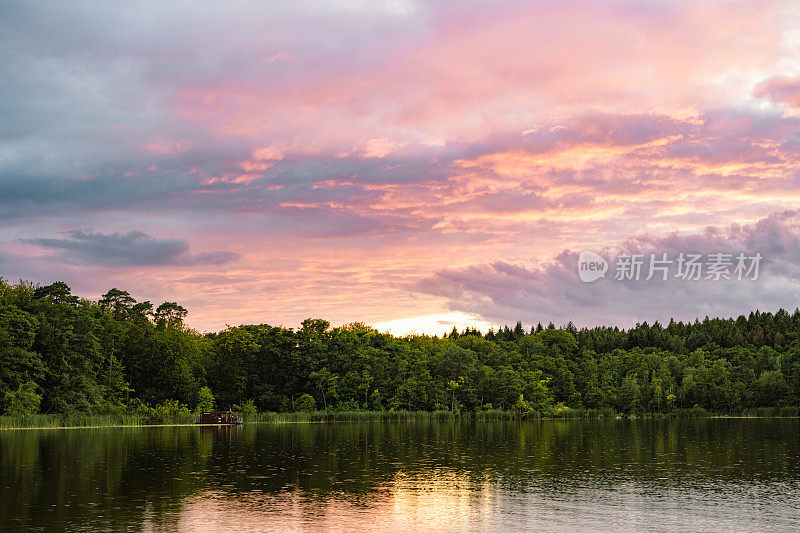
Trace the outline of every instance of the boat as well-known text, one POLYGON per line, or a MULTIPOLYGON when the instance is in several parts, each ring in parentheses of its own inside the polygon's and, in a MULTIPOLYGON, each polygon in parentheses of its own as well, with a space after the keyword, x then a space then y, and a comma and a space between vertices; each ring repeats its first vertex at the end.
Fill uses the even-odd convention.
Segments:
POLYGON ((243 419, 231 411, 227 411, 223 412, 201 412, 196 421, 197 424, 224 424, 228 425, 239 424, 243 424, 243 419))

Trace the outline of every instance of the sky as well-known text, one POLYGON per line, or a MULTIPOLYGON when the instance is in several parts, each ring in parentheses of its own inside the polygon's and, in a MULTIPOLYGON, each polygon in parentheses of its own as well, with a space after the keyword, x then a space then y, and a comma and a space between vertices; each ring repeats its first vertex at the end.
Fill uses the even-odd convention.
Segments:
POLYGON ((75 2, 1 0, 0 5, 0 278, 45 284, 62 279, 81 297, 96 298, 114 286, 129 291, 137 300, 176 301, 189 310, 188 325, 204 332, 249 322, 296 327, 304 318, 321 317, 337 326, 358 320, 398 334, 535 322, 629 327, 637 322, 738 315, 800 306, 800 165, 800 10, 794 2, 646 2, 388 1, 75 2), (614 279, 620 256, 666 254, 672 259, 683 253, 763 256, 757 279, 639 279, 614 279), (586 249, 609 261, 607 276, 587 284, 578 277, 578 256, 586 249))

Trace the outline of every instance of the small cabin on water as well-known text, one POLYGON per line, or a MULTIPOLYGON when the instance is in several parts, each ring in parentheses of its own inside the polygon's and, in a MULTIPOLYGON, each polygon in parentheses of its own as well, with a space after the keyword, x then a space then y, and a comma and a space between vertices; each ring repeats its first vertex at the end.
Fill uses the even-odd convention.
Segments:
POLYGON ((201 412, 196 422, 198 424, 242 424, 243 420, 230 410, 226 412, 201 412))

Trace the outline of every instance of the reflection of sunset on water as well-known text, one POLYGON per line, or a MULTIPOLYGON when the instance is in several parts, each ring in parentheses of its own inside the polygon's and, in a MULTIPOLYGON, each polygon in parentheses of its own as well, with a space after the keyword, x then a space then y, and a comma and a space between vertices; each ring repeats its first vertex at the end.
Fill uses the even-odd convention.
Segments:
MULTIPOLYGON (((303 531, 307 530, 358 531, 414 530, 425 531, 521 531, 539 528, 550 531, 640 531, 657 522, 666 528, 758 530, 766 522, 792 529, 797 523, 797 503, 800 492, 799 449, 794 436, 796 420, 708 419, 704 420, 627 420, 458 423, 270 425, 243 427, 240 431, 204 433, 196 452, 191 427, 174 434, 184 440, 161 439, 162 454, 176 444, 187 467, 183 474, 167 473, 161 479, 137 478, 151 491, 142 495, 142 516, 133 513, 126 518, 151 531, 303 531), (162 504, 172 494, 170 506, 162 504)), ((144 443, 128 442, 134 452, 144 443)), ((94 521, 92 506, 83 511, 94 521)), ((158 464, 158 452, 151 458, 158 464)))
POLYGON ((396 480, 384 489, 370 496, 368 501, 333 495, 324 499, 316 499, 313 494, 305 495, 297 491, 290 491, 276 495, 265 494, 257 489, 233 498, 224 492, 212 491, 187 500, 176 525, 179 530, 206 531, 234 530, 255 531, 267 526, 272 530, 290 531, 300 529, 317 529, 338 531, 404 529, 438 531, 451 529, 456 525, 477 528, 492 522, 494 496, 490 482, 480 484, 454 472, 440 471, 410 478, 399 473, 396 480))

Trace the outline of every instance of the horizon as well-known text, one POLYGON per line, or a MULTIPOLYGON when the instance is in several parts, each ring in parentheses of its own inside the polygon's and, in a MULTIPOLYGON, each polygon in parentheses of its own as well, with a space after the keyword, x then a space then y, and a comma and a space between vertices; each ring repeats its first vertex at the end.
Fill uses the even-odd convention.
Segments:
MULTIPOLYGON (((517 324, 521 325, 527 336, 540 326, 544 329, 552 329, 567 330, 571 324, 576 330, 615 329, 624 332, 643 326, 653 327, 657 324, 666 329, 672 322, 687 325, 703 322, 707 320, 736 321, 742 318, 746 319, 752 315, 775 314, 783 312, 793 315, 800 312, 800 305, 793 309, 781 307, 776 309, 751 309, 735 315, 705 315, 683 320, 670 317, 665 321, 640 320, 631 325, 624 325, 602 322, 587 324, 577 324, 570 320, 564 323, 557 323, 551 320, 546 320, 535 323, 527 323, 517 320, 501 324, 491 324, 480 320, 476 317, 465 315, 460 316, 456 313, 446 313, 411 319, 401 319, 379 323, 369 323, 362 321, 353 321, 345 323, 334 323, 321 316, 309 316, 302 320, 321 320, 329 323, 329 329, 344 328, 353 325, 363 325, 383 334, 388 334, 395 337, 418 336, 445 337, 450 335, 454 328, 460 336, 467 331, 477 331, 482 337, 491 332, 497 332, 506 329, 514 330, 517 324)), ((202 335, 219 333, 228 329, 254 325, 275 327, 291 330, 298 330, 302 328, 302 321, 294 325, 287 325, 283 323, 255 322, 250 323, 228 324, 218 330, 199 330, 188 327, 202 335)), ((76 297, 96 304, 102 295, 95 298, 88 298, 72 293, 76 297)), ((35 284, 27 280, 20 280, 16 283, 29 283, 33 288, 46 286, 48 284, 35 284)), ((14 284, 0 277, 0 283, 14 284)), ((126 291, 117 286, 108 290, 119 290, 126 291)), ((137 303, 144 302, 131 295, 137 303)), ((151 302, 155 308, 160 302, 151 302)), ((182 322, 189 323, 185 318, 182 322)))
POLYGON ((323 317, 334 325, 362 322, 403 334, 521 323, 632 326, 636 323, 745 315, 754 310, 796 309, 800 296, 800 13, 791 2, 609 2, 601 5, 471 1, 459 3, 400 0, 383 2, 323 1, 289 7, 245 1, 234 7, 203 1, 190 10, 145 0, 134 8, 83 2, 10 3, 0 7, 0 108, 5 119, 0 127, 0 277, 46 284, 62 279, 78 294, 95 300, 110 287, 121 287, 139 300, 176 301, 188 309, 187 325, 199 331, 219 331, 227 324, 298 324, 307 317, 323 317), (693 254, 701 257, 697 278, 680 270, 693 254))

